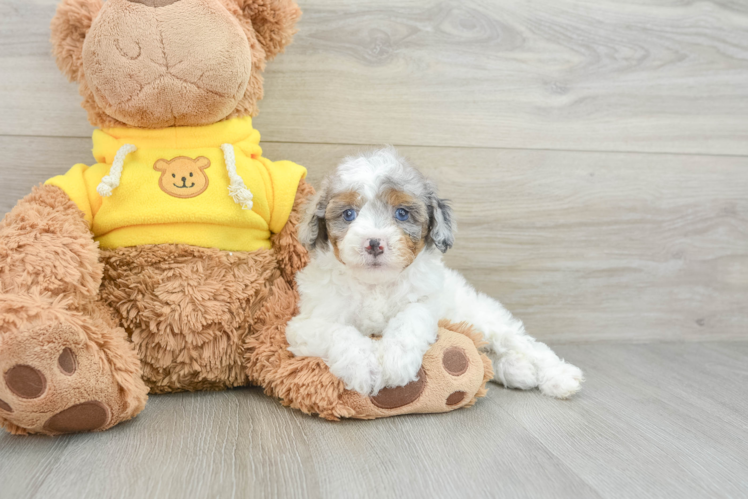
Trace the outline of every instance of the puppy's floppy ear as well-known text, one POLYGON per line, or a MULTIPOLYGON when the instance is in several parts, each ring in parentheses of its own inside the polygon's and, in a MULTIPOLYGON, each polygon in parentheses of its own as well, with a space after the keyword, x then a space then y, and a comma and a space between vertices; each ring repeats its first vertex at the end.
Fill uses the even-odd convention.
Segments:
POLYGON ((299 225, 299 241, 310 251, 320 246, 326 245, 329 241, 327 231, 325 216, 326 209, 329 201, 329 183, 327 179, 322 184, 321 188, 307 203, 304 216, 299 225))
POLYGON ((430 192, 428 196, 429 201, 428 205, 429 215, 429 232, 427 242, 432 244, 443 253, 444 253, 454 245, 454 229, 453 212, 447 200, 438 197, 434 185, 428 182, 430 192))
POLYGON ((88 31, 103 5, 102 0, 63 0, 58 6, 56 13, 51 23, 51 40, 58 67, 69 80, 79 82, 83 76, 82 67, 82 56, 84 40, 88 31))
POLYGON ((266 60, 270 60, 288 45, 296 31, 295 25, 302 12, 294 0, 232 0, 240 9, 243 17, 251 22, 257 40, 264 49, 266 56, 266 60))

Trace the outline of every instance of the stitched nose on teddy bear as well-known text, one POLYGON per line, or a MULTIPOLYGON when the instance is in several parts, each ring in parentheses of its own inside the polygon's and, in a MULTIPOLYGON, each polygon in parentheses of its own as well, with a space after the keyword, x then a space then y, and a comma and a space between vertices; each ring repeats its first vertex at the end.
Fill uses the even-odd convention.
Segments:
POLYGON ((147 6, 154 7, 161 7, 170 5, 181 0, 129 0, 130 2, 135 3, 143 4, 147 6))

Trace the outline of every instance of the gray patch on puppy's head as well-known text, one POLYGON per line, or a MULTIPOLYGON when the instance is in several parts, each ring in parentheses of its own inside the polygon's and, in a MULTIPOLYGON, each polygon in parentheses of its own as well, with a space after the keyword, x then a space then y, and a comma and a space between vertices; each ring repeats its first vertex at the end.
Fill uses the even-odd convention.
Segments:
POLYGON ((435 186, 431 181, 427 181, 428 188, 426 197, 428 200, 428 204, 430 216, 429 221, 429 232, 428 243, 432 244, 443 253, 450 249, 454 244, 454 231, 455 227, 453 213, 448 200, 438 197, 435 186))
POLYGON ((325 217, 326 208, 329 201, 329 181, 326 179, 322 184, 321 188, 307 203, 305 207, 305 214, 299 226, 299 240, 305 248, 310 251, 319 248, 325 248, 328 243, 328 238, 325 217))

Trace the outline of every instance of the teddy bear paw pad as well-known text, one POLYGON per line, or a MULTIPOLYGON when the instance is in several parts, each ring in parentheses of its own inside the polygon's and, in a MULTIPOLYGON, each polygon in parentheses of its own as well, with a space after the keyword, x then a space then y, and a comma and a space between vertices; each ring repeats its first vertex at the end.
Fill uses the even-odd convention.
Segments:
POLYGON ((5 373, 5 382, 9 390, 14 394, 20 398, 27 399, 35 399, 40 397, 45 393, 47 385, 46 378, 42 372, 31 366, 22 364, 17 364, 5 373))
POLYGON ((12 408, 9 404, 4 401, 0 399, 0 410, 4 411, 8 413, 12 413, 13 412, 12 408))
POLYGON ((455 391, 447 397, 446 402, 447 406, 454 406, 462 402, 465 398, 467 394, 465 391, 455 391))
POLYGON ((405 406, 416 401, 422 394, 426 386, 426 376, 422 367, 418 373, 418 379, 404 386, 392 388, 383 388, 377 395, 370 398, 373 404, 382 409, 393 409, 405 406))
POLYGON ((77 359, 74 353, 70 348, 66 347, 59 356, 58 361, 58 366, 61 372, 66 375, 70 376, 74 374, 77 368, 77 359))
POLYGON ((72 406, 54 415, 47 420, 43 427, 47 432, 55 434, 73 433, 97 430, 105 426, 109 422, 111 413, 107 406, 97 401, 89 401, 72 406))
POLYGON ((469 359, 463 348, 458 347, 450 347, 444 351, 442 358, 442 363, 446 371, 450 374, 455 376, 459 376, 465 373, 469 367, 469 359))

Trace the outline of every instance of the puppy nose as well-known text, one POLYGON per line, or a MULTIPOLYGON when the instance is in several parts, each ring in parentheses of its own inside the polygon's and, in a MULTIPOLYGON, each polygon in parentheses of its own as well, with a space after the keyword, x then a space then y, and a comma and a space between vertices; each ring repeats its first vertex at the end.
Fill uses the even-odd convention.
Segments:
POLYGON ((369 246, 366 247, 366 251, 367 253, 376 257, 384 252, 384 248, 380 244, 380 239, 369 239, 369 246))
POLYGON ((151 7, 160 7, 167 6, 180 0, 129 0, 129 2, 142 4, 151 7))
POLYGON ((186 182, 187 178, 185 177, 183 177, 180 179, 184 182, 186 182))

